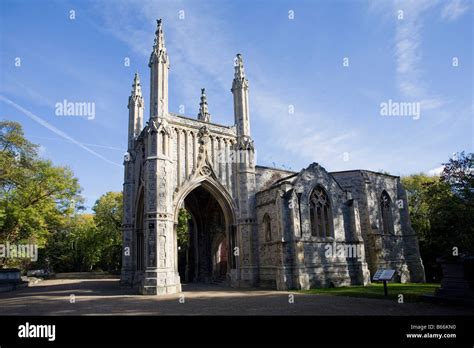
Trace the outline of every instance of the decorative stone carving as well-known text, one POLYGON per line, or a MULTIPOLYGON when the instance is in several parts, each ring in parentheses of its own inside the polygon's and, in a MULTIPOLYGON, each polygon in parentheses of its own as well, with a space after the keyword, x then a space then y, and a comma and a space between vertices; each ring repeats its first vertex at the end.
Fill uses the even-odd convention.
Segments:
POLYGON ((205 145, 208 143, 209 139, 210 132, 208 127, 206 126, 204 126, 200 128, 198 134, 199 144, 201 145, 205 145))
POLYGON ((249 150, 254 151, 254 141, 249 137, 242 136, 244 137, 239 137, 236 144, 235 145, 235 149, 238 150, 249 150))
POLYGON ((158 133, 158 127, 155 119, 150 119, 148 122, 148 133, 158 133))
POLYGON ((203 166, 205 167, 202 167, 200 172, 202 176, 207 176, 211 175, 212 171, 208 166, 203 166))
POLYGON ((201 95, 200 110, 198 115, 198 119, 204 122, 210 122, 211 118, 211 116, 208 110, 207 96, 206 96, 204 87, 201 90, 201 95))

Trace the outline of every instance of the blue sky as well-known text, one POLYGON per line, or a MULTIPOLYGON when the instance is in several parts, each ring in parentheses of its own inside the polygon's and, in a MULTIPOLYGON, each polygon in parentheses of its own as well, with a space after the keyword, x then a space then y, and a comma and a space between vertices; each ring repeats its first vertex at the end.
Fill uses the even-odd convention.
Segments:
POLYGON ((384 170, 396 175, 436 171, 453 153, 462 150, 473 151, 473 6, 471 1, 359 1, 353 0, 309 1, 63 1, 3 0, 0 5, 0 68, 0 118, 21 122, 30 141, 40 144, 41 155, 59 165, 68 165, 79 179, 88 207, 104 192, 121 190, 123 177, 122 160, 126 149, 128 118, 127 101, 135 71, 141 76, 148 119, 149 71, 147 63, 152 48, 156 18, 163 18, 166 43, 171 63, 170 76, 170 111, 178 113, 180 105, 184 105, 186 116, 197 117, 201 87, 205 87, 213 123, 233 125, 233 107, 230 89, 233 76, 233 59, 236 53, 242 53, 250 89, 250 111, 252 135, 256 143, 258 164, 299 170, 316 161, 330 171, 354 169, 384 170), (64 100, 76 102, 95 102, 96 118, 55 116, 55 104, 64 100), (421 103, 420 118, 380 115, 380 104, 388 101, 421 103), (70 10, 75 11, 75 20, 70 19, 70 10), (343 59, 348 57, 349 65, 343 66, 343 59), (130 58, 130 67, 124 64, 126 58, 130 58), (458 66, 453 66, 453 58, 457 58, 458 66))

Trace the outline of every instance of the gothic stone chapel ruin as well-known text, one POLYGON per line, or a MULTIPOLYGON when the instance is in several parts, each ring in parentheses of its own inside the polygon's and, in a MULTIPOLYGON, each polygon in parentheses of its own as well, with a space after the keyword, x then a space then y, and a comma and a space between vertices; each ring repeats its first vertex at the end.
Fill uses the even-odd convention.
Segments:
POLYGON ((369 283, 371 274, 381 267, 397 269, 397 281, 423 282, 424 274, 416 236, 410 225, 405 191, 398 177, 364 170, 354 170, 330 173, 315 162, 299 172, 256 166, 254 162, 255 149, 250 130, 249 85, 244 72, 242 56, 238 54, 235 61, 235 74, 231 90, 234 102, 234 126, 225 126, 212 123, 204 90, 201 91, 200 111, 196 119, 168 112, 168 79, 169 63, 161 20, 158 20, 154 45, 149 62, 151 73, 149 120, 143 127, 144 103, 139 78, 136 74, 129 102, 128 152, 125 157, 123 243, 124 248, 121 285, 138 287, 140 294, 167 294, 181 291, 181 282, 224 282, 234 287, 261 287, 285 290, 369 283), (178 213, 184 207, 189 213, 189 245, 186 259, 179 256, 177 237, 178 213))

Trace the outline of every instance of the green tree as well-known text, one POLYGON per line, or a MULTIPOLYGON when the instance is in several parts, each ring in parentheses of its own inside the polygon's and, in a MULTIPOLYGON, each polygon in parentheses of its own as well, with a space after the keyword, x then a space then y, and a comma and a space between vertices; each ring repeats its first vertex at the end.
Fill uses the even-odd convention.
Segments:
POLYGON ((177 235, 178 253, 178 270, 183 281, 189 281, 189 268, 184 266, 189 265, 190 250, 189 249, 190 244, 189 225, 189 221, 191 217, 190 213, 184 208, 180 208, 178 215, 177 235))
POLYGON ((99 264, 102 269, 114 272, 119 271, 121 266, 122 240, 122 234, 123 200, 122 192, 107 192, 98 199, 92 209, 95 213, 94 217, 94 221, 97 227, 98 238, 99 238, 102 251, 101 259, 99 264))
POLYGON ((100 197, 95 203, 92 209, 95 214, 77 214, 69 217, 64 225, 55 234, 51 235, 46 246, 46 251, 42 260, 45 268, 49 266, 56 272, 84 272, 96 270, 115 272, 120 271, 121 261, 122 237, 121 231, 122 209, 122 192, 108 192, 100 197))
POLYGON ((101 260, 102 253, 101 243, 94 220, 93 214, 78 214, 69 218, 62 228, 48 238, 48 241, 40 263, 45 268, 50 268, 56 272, 72 272, 91 271, 101 260))
POLYGON ((431 226, 429 213, 430 203, 429 198, 427 195, 427 190, 428 186, 439 181, 439 177, 433 176, 428 176, 422 173, 408 176, 401 179, 407 193, 407 197, 409 202, 409 211, 412 227, 417 233, 420 241, 424 240, 429 232, 431 226))
POLYGON ((418 235, 420 243, 420 251, 425 267, 426 275, 428 280, 440 279, 441 275, 440 267, 436 260, 440 257, 453 257, 453 250, 458 250, 459 254, 474 255, 474 212, 473 208, 474 178, 473 154, 467 154, 463 153, 457 154, 446 163, 440 177, 431 177, 421 174, 413 175, 402 179, 408 195, 410 217, 414 229, 418 235))
POLYGON ((431 225, 429 239, 431 243, 430 246, 434 250, 438 250, 444 256, 453 256, 453 248, 456 247, 460 254, 474 255, 474 163, 473 154, 466 154, 463 152, 452 157, 448 162, 443 164, 444 168, 439 181, 428 186, 427 191, 427 199, 429 199, 429 213, 431 225))
POLYGON ((92 271, 96 265, 100 263, 102 259, 103 243, 101 236, 95 223, 95 217, 90 214, 84 214, 74 217, 71 221, 72 225, 70 239, 72 243, 73 253, 74 269, 80 271, 92 271))
POLYGON ((186 209, 182 208, 181 210, 180 208, 178 215, 177 238, 177 242, 178 246, 183 248, 184 249, 188 247, 189 245, 189 222, 188 222, 191 218, 190 214, 186 209))
MULTIPOLYGON (((58 229, 66 222, 69 215, 75 211, 77 207, 76 203, 81 203, 83 199, 79 196, 80 188, 78 182, 69 168, 53 166, 50 161, 39 158, 37 151, 37 145, 32 144, 25 138, 21 125, 15 122, 0 121, 0 241, 4 242, 17 243, 29 242, 38 244, 40 248, 44 246, 49 235, 58 229)), ((0 264, 4 264, 6 260, 0 260, 0 264)))

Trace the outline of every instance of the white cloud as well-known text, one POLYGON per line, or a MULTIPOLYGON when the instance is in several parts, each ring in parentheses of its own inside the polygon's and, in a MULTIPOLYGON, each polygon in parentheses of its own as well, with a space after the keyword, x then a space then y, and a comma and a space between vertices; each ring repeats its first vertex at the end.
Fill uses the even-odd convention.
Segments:
MULTIPOLYGON (((283 162, 291 157, 294 162, 300 162, 304 163, 319 162, 333 170, 344 168, 353 164, 342 160, 344 152, 351 151, 356 147, 354 143, 358 137, 358 132, 353 128, 347 129, 331 121, 338 118, 332 115, 317 111, 308 112, 295 104, 295 111, 292 115, 288 111, 288 105, 283 98, 258 92, 264 88, 256 86, 252 95, 253 113, 259 117, 259 122, 265 123, 267 135, 271 133, 270 142, 273 148, 272 158, 279 162, 283 162)), ((361 147, 357 145, 358 151, 362 151, 361 147)))
POLYGON ((442 19, 448 21, 453 21, 455 20, 461 16, 469 9, 469 5, 465 2, 461 0, 452 0, 442 9, 441 16, 442 19))
POLYGON ((428 175, 431 176, 440 176, 440 175, 444 169, 444 166, 440 166, 435 168, 434 168, 428 171, 428 175))
POLYGON ((422 41, 421 31, 423 26, 422 15, 435 2, 417 1, 394 1, 394 9, 403 11, 403 19, 396 19, 395 50, 395 54, 397 65, 398 83, 401 93, 410 97, 419 97, 425 93, 422 78, 421 64, 423 59, 421 47, 422 41))
POLYGON ((398 88, 402 96, 408 99, 421 102, 424 110, 437 109, 444 105, 444 101, 441 97, 433 95, 423 77, 423 69, 422 32, 425 14, 430 9, 438 2, 425 0, 411 1, 402 0, 393 2, 393 8, 394 12, 403 11, 403 19, 396 19, 395 48, 395 55, 397 66, 397 82, 398 88))
POLYGON ((420 102, 421 106, 421 110, 424 111, 428 110, 437 109, 441 107, 441 106, 445 104, 445 102, 439 99, 433 98, 429 99, 422 99, 420 102))

